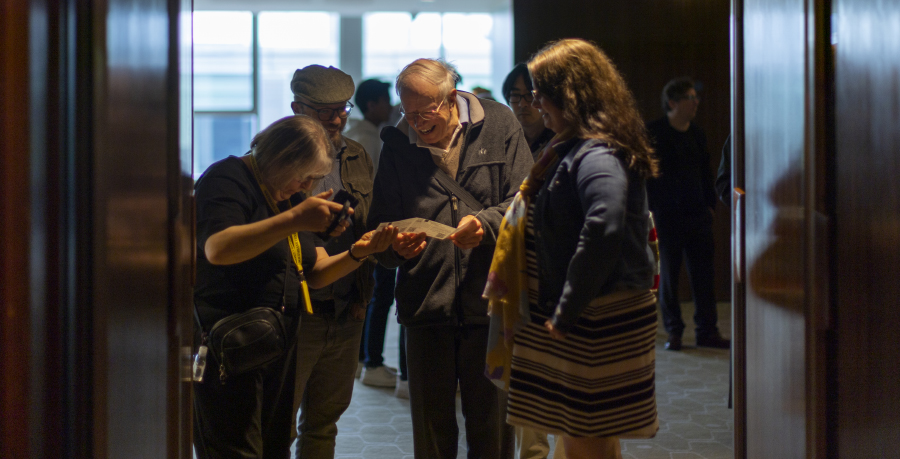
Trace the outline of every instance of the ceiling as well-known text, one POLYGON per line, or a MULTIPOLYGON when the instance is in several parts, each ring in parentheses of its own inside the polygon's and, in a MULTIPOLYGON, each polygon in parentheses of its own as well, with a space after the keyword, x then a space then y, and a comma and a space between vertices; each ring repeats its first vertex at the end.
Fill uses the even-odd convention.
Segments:
POLYGON ((287 11, 330 11, 352 16, 374 11, 406 11, 415 13, 422 12, 464 12, 469 13, 506 11, 510 10, 510 0, 435 0, 431 1, 421 0, 194 0, 194 10, 200 10, 287 11))

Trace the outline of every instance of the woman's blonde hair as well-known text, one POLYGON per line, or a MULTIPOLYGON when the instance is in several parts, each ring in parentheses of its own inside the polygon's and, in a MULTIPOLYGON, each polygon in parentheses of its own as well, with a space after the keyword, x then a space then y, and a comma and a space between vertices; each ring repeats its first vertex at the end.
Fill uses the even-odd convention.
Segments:
POLYGON ((321 176, 331 172, 336 154, 325 130, 319 122, 306 115, 293 115, 279 119, 258 133, 251 141, 251 150, 256 160, 264 180, 277 189, 283 187, 296 177, 298 170, 309 176, 321 176))
POLYGON ((658 163, 654 156, 644 124, 637 109, 633 96, 612 62, 595 44, 581 39, 563 39, 548 44, 534 55, 528 63, 528 68, 534 87, 542 97, 546 97, 562 111, 564 119, 575 129, 575 136, 582 139, 594 138, 603 140, 623 152, 628 167, 644 178, 655 177, 658 173, 658 163))

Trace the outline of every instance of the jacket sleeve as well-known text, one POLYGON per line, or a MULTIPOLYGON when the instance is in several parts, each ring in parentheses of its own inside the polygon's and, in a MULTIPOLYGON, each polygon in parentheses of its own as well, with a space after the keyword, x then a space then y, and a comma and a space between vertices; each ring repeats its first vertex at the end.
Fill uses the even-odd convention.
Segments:
POLYGON ((715 183, 716 192, 719 197, 720 201, 728 207, 731 207, 731 169, 730 165, 731 143, 731 137, 729 136, 722 150, 722 155, 715 183))
MULTIPOLYGON (((385 142, 382 148, 378 167, 373 186, 373 197, 367 221, 368 230, 374 230, 380 223, 402 220, 402 198, 399 187, 401 179, 397 166, 397 152, 391 148, 389 143, 385 142)), ((391 247, 375 256, 379 263, 388 268, 396 268, 406 260, 395 253, 391 247)))
POLYGON ((708 207, 714 210, 718 199, 714 184, 715 176, 712 171, 711 162, 711 156, 708 149, 707 138, 703 130, 698 128, 697 135, 697 141, 701 151, 701 170, 702 190, 704 198, 708 207))
POLYGON ((554 326, 564 333, 569 331, 590 301, 598 297, 622 255, 621 247, 625 238, 628 183, 627 173, 622 162, 615 156, 602 149, 596 149, 586 154, 580 161, 576 162, 575 183, 585 217, 574 256, 570 260, 562 293, 551 320, 554 326))
POLYGON ((527 176, 533 164, 533 157, 520 124, 513 118, 514 124, 507 134, 504 144, 508 171, 502 184, 502 201, 498 205, 487 208, 477 217, 481 222, 484 231, 484 235, 480 245, 487 246, 496 246, 500 225, 505 214, 520 186, 527 176))
POLYGON ((659 159, 660 177, 647 179, 646 186, 649 208, 656 213, 662 206, 660 197, 664 192, 662 187, 661 178, 665 173, 663 169, 665 162, 662 156, 660 146, 658 128, 657 130, 658 122, 647 123, 647 130, 650 144, 654 151, 657 159, 659 159))

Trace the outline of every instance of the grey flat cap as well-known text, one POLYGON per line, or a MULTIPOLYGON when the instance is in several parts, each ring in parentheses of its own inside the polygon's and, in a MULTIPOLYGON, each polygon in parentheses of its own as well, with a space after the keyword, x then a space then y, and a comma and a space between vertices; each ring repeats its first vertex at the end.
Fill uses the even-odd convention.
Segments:
POLYGON ((353 80, 351 76, 334 67, 326 67, 319 65, 310 65, 301 69, 296 70, 290 84, 291 90, 295 96, 301 96, 313 103, 320 104, 335 104, 349 101, 353 95, 355 88, 353 80))

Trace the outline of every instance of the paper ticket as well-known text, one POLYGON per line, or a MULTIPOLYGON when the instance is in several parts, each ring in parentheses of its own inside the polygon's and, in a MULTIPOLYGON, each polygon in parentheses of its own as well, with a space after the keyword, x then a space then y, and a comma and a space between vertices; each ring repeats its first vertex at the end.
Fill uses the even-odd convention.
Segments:
POLYGON ((424 233, 429 237, 440 239, 445 239, 458 230, 457 229, 431 220, 420 218, 412 218, 405 220, 381 223, 377 228, 378 229, 391 225, 395 227, 402 233, 424 233))

